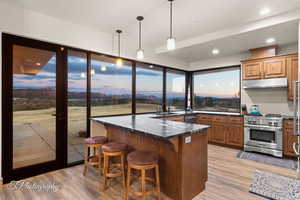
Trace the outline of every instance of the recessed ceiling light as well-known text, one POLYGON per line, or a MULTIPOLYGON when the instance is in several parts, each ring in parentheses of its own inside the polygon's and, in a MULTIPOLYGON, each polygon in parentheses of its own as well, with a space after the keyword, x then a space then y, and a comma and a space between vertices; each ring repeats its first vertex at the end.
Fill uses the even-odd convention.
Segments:
POLYGON ((220 50, 219 52, 219 49, 214 49, 213 48, 212 53, 215 55, 219 54, 220 50))
POLYGON ((153 65, 149 65, 149 68, 153 68, 154 66, 153 65))
POLYGON ((36 65, 39 66, 42 64, 37 62, 36 65))
POLYGON ((260 15, 266 15, 270 13, 272 11, 268 8, 264 8, 260 10, 260 15))
POLYGON ((266 41, 267 44, 274 43, 275 42, 275 38, 268 38, 266 41))
POLYGON ((105 66, 101 66, 101 71, 106 71, 107 67, 105 66))

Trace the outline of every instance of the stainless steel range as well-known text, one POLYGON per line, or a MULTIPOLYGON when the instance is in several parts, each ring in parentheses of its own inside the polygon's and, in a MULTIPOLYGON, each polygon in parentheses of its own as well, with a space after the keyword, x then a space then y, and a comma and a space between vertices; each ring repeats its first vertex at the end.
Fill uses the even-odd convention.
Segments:
POLYGON ((283 132, 283 118, 281 115, 273 114, 269 114, 264 116, 256 116, 246 115, 244 118, 244 150, 247 151, 258 152, 272 155, 278 157, 282 157, 283 153, 283 138, 282 140, 283 132))

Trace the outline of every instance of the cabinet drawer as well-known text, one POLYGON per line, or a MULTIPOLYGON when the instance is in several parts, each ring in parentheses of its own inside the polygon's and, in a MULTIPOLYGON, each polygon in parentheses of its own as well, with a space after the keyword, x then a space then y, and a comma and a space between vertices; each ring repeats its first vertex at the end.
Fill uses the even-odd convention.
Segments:
POLYGON ((214 116, 213 117, 213 121, 219 123, 225 123, 226 121, 226 116, 216 115, 214 116))
POLYGON ((227 122, 233 124, 243 124, 243 117, 236 117, 228 116, 227 118, 227 122))
POLYGON ((173 117, 168 117, 162 118, 166 120, 178 121, 182 121, 183 122, 184 121, 184 117, 182 116, 177 116, 173 117))
POLYGON ((214 116, 210 115, 201 114, 197 116, 198 121, 199 120, 201 120, 204 121, 202 120, 207 121, 211 121, 213 117, 214 116))
POLYGON ((285 120, 284 123, 284 128, 293 129, 293 120, 285 120))

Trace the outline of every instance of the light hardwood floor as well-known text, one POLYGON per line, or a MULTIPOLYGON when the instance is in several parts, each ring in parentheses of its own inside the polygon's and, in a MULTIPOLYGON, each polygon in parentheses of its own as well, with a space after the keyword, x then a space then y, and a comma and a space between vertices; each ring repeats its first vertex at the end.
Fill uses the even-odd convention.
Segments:
MULTIPOLYGON (((256 169, 268 171, 292 177, 296 176, 295 171, 283 168, 271 166, 255 162, 236 158, 237 150, 211 145, 209 145, 209 174, 205 192, 198 195, 194 200, 260 200, 264 199, 248 192, 248 188, 252 181, 253 174, 256 169)), ((82 165, 56 171, 42 175, 26 179, 27 182, 34 183, 47 184, 56 183, 60 185, 60 190, 57 192, 36 192, 24 190, 22 191, 19 190, 15 191, 9 188, 9 185, 2 186, 0 190, 0 199, 7 200, 56 199, 82 199, 86 200, 90 199, 113 200, 119 200, 124 199, 124 192, 122 188, 121 180, 113 181, 110 188, 104 193, 100 188, 100 183, 102 190, 103 178, 99 178, 98 172, 95 169, 89 170, 86 177, 82 176, 83 165, 82 165)))

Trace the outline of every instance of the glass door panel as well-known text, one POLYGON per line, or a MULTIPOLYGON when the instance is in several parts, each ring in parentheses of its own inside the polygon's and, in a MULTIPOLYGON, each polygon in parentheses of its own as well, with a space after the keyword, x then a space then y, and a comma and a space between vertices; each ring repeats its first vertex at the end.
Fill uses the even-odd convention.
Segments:
POLYGON ((28 47, 19 45, 13 45, 13 57, 12 61, 13 67, 13 80, 12 78, 13 100, 12 106, 13 114, 13 169, 30 166, 55 160, 56 158, 56 74, 56 52, 28 47))
POLYGON ((72 163, 83 160, 84 156, 84 149, 85 145, 84 138, 88 137, 87 128, 87 54, 79 51, 69 50, 68 53, 68 163, 72 163))

